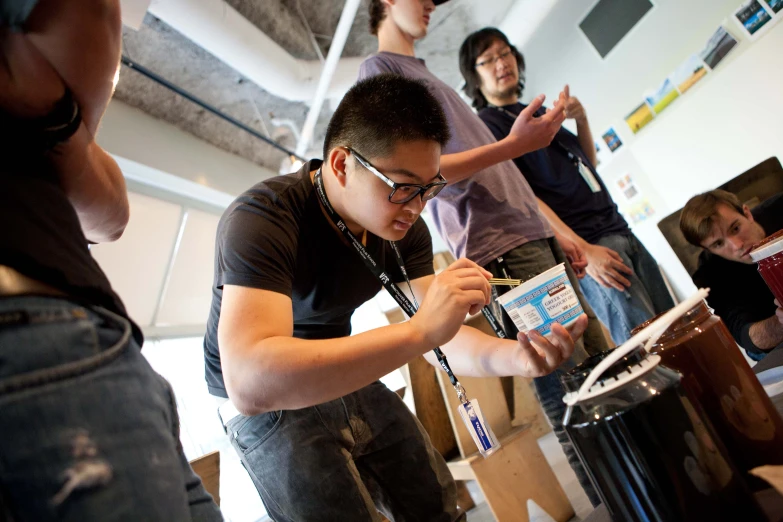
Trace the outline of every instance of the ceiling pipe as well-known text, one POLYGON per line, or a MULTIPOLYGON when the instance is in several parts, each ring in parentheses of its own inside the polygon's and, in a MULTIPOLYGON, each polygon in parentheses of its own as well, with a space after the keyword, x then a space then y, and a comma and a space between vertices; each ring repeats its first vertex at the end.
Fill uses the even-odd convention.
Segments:
POLYGON ((304 124, 296 149, 296 155, 304 156, 312 141, 316 124, 346 42, 359 6, 361 2, 360 0, 346 0, 329 49, 312 103, 304 124))
POLYGON ((304 158, 299 157, 293 152, 248 126, 223 112, 192 94, 125 56, 121 56, 121 63, 127 67, 136 71, 151 80, 168 89, 199 106, 218 117, 239 128, 279 150, 289 155, 292 159, 304 160, 304 158))
MULTIPOLYGON (((316 60, 301 60, 294 57, 222 0, 153 0, 149 12, 271 94, 287 100, 309 102, 316 97, 323 64, 316 60)), ((326 97, 341 97, 356 80, 362 58, 343 58, 337 62, 330 87, 326 91, 326 97)))

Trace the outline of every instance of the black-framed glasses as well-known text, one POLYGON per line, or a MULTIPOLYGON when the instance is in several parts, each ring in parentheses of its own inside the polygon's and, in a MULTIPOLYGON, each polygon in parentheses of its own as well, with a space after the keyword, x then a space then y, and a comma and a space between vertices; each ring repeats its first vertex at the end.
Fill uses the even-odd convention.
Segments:
POLYGON ((499 54, 500 55, 490 57, 475 64, 475 68, 483 68, 490 69, 494 67, 496 62, 500 60, 506 61, 509 60, 512 54, 512 49, 508 48, 499 54))
POLYGON ((363 167, 372 173, 393 189, 387 198, 391 203, 402 204, 409 202, 417 196, 421 195, 422 201, 425 202, 435 197, 446 186, 447 182, 439 172, 437 175, 438 181, 425 185, 405 183, 397 183, 387 177, 360 155, 352 149, 348 148, 351 153, 363 167))

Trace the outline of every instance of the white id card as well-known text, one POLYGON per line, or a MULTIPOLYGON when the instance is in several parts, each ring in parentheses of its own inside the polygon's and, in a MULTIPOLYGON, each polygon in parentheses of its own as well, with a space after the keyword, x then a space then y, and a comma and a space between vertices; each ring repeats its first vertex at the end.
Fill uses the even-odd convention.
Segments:
POLYGON ((501 446, 490 427, 485 421, 479 406, 478 401, 476 399, 460 404, 458 409, 461 417, 477 447, 482 456, 486 458, 498 450, 501 446))
POLYGON ((578 169, 581 175, 588 186, 594 193, 600 192, 602 189, 596 178, 590 169, 584 165, 583 161, 578 161, 578 169))

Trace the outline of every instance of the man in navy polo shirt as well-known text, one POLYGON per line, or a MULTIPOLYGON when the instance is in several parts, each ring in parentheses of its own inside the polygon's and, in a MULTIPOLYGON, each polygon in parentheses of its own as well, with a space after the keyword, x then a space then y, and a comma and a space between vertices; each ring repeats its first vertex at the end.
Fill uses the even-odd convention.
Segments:
MULTIPOLYGON (((538 198, 540 207, 550 223, 558 232, 576 243, 584 252, 588 262, 587 269, 588 276, 579 281, 583 293, 599 318, 609 329, 614 341, 619 344, 628 339, 633 328, 642 322, 672 307, 673 303, 655 261, 630 230, 594 168, 596 160, 595 147, 584 108, 576 98, 570 96, 566 85, 566 117, 577 120, 577 136, 562 127, 549 146, 523 155, 514 160, 538 198)), ((480 117, 499 141, 508 135, 517 116, 527 106, 519 102, 523 84, 524 61, 522 56, 500 30, 485 28, 468 36, 460 48, 460 69, 466 81, 465 92, 471 97, 480 117)), ((539 109, 537 116, 544 114, 544 109, 539 109)))

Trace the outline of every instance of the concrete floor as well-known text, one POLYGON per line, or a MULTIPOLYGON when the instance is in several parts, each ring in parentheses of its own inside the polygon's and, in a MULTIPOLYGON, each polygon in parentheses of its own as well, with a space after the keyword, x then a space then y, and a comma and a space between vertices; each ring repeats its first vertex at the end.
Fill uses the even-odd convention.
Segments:
MULTIPOLYGON (((587 497, 583 491, 563 452, 562 451, 554 433, 550 433, 539 439, 539 445, 563 488, 573 507, 576 515, 571 522, 578 522, 587 516, 593 509, 587 497)), ((468 513, 468 522, 496 522, 489 507, 484 501, 478 486, 474 483, 467 484, 477 506, 468 513)), ((530 522, 550 522, 554 520, 540 508, 532 503, 529 503, 530 522)))

